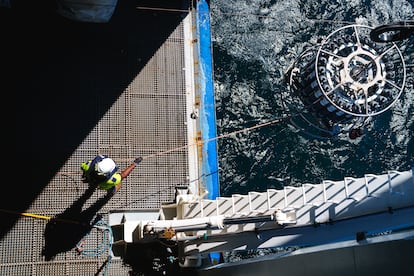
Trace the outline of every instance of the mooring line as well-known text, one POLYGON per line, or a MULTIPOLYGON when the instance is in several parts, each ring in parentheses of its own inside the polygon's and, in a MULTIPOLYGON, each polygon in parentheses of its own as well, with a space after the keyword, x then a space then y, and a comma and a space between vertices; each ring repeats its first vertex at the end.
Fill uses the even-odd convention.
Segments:
MULTIPOLYGON (((282 117, 250 127, 224 134, 218 136, 203 140, 197 141, 196 143, 188 144, 183 145, 175 148, 169 149, 164 151, 142 156, 143 159, 146 159, 166 154, 184 149, 193 146, 199 146, 205 143, 224 138, 241 133, 249 131, 267 126, 282 122, 289 119, 300 114, 293 114, 295 115, 290 114, 282 117)), ((68 172, 59 172, 56 174, 62 175, 66 175, 68 176, 72 174, 79 174, 79 172, 72 172, 66 171, 68 172)), ((114 161, 119 162, 131 162, 133 159, 114 159, 114 161)))
POLYGON ((136 9, 143 10, 159 11, 176 12, 182 12, 187 13, 191 10, 177 9, 161 8, 153 7, 149 7, 137 6, 136 9))
MULTIPOLYGON (((260 18, 269 18, 277 20, 279 20, 279 18, 278 17, 261 14, 241 13, 228 13, 215 9, 210 9, 210 12, 218 11, 220 14, 232 16, 254 16, 260 18)), ((142 10, 159 11, 174 12, 187 13, 191 11, 191 9, 186 10, 184 9, 163 8, 157 7, 151 7, 137 6, 136 9, 138 10, 142 10)), ((305 20, 313 22, 324 23, 330 23, 349 24, 355 24, 355 22, 334 20, 322 19, 305 18, 305 20)))
POLYGON ((286 116, 275 119, 271 121, 260 124, 250 127, 224 134, 218 136, 203 140, 196 142, 198 143, 188 144, 171 149, 161 152, 150 154, 142 157, 145 159, 165 154, 179 150, 183 149, 188 147, 201 145, 212 141, 228 137, 236 134, 245 132, 259 128, 277 123, 279 123, 292 117, 292 115, 288 115, 290 116, 286 116))

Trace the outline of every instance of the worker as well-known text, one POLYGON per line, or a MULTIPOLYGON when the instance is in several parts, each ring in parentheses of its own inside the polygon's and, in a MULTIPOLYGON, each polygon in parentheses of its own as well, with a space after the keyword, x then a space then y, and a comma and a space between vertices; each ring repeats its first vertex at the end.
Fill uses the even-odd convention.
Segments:
POLYGON ((82 174, 82 181, 91 185, 95 185, 100 189, 108 191, 109 194, 113 195, 118 192, 122 185, 122 180, 126 178, 137 165, 141 162, 143 158, 141 157, 136 158, 133 163, 129 165, 126 169, 119 173, 118 168, 114 161, 106 155, 98 155, 92 160, 90 160, 81 164, 82 174))

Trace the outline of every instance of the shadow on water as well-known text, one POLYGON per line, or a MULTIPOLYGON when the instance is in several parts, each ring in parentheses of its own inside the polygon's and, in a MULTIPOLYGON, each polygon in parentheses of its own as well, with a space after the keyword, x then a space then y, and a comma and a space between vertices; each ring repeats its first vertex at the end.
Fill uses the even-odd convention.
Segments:
MULTIPOLYGON (((13 150, 7 152, 6 157, 12 170, 11 175, 24 176, 24 178, 15 178, 6 193, 2 193, 0 209, 24 212, 90 132, 105 113, 183 19, 183 12, 171 12, 137 9, 137 6, 182 9, 188 7, 188 0, 153 0, 119 1, 112 18, 108 23, 94 23, 74 22, 55 13, 55 1, 30 1, 14 0, 11 8, 0 7, 0 23, 2 27, 2 41, 0 45, 2 76, 1 89, 4 103, 14 111, 4 117, 4 129, 7 129, 6 145, 12 145, 13 150)), ((1 223, 0 240, 12 228, 18 218, 14 215, 0 214, 1 223)))

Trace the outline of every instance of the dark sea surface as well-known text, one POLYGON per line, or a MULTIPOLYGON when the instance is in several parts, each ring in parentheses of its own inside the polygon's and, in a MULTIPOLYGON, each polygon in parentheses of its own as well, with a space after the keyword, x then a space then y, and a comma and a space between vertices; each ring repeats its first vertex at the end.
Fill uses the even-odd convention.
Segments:
MULTIPOLYGON (((316 43, 338 28, 354 23, 375 27, 382 24, 405 20, 414 20, 414 1, 395 0, 391 1, 347 0, 339 1, 323 0, 319 1, 243 0, 211 0, 211 15, 217 126, 217 134, 222 135, 271 121, 290 112, 284 108, 280 95, 289 90, 283 76, 289 67, 305 48, 316 43)), ((365 135, 353 141, 345 137, 334 139, 315 139, 305 134, 286 122, 266 126, 218 140, 219 168, 219 176, 222 196, 238 193, 244 194, 250 191, 263 191, 269 188, 281 188, 285 185, 296 186, 303 183, 319 183, 323 180, 342 180, 345 176, 360 177, 366 174, 381 174, 391 170, 410 170, 414 165, 414 35, 410 38, 396 43, 403 54, 406 63, 407 75, 404 91, 398 101, 387 111, 372 118, 365 131, 365 135)))

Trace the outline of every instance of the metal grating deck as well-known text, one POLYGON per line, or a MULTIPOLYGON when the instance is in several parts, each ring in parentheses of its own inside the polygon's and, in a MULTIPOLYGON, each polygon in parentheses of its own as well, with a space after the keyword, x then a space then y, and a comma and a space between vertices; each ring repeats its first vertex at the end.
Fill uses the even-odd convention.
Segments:
MULTIPOLYGON (((194 72, 194 68, 186 68, 189 62, 185 60, 186 43, 192 45, 193 38, 185 36, 185 32, 192 35, 193 29, 190 12, 167 38, 136 76, 107 110, 101 110, 100 95, 96 95, 95 101, 97 114, 103 113, 104 115, 31 204, 26 213, 42 216, 87 221, 93 218, 92 214, 101 213, 104 221, 108 221, 108 214, 110 210, 158 209, 162 203, 174 201, 175 186, 189 185, 190 170, 195 164, 189 164, 191 158, 188 148, 182 148, 195 133, 187 133, 191 130, 187 121, 189 109, 188 105, 195 97, 188 86, 188 71, 194 72), (88 185, 81 181, 80 164, 98 154, 107 154, 116 161, 121 170, 125 168, 138 156, 148 157, 123 182, 122 188, 115 196, 108 200, 104 198, 106 192, 97 190, 88 195, 88 185), (158 154, 177 148, 181 148, 165 154, 158 154)), ((72 246, 76 238, 71 229, 76 227, 69 224, 64 230, 52 225, 48 226, 48 220, 31 217, 21 216, 0 242, 0 275, 109 275, 128 275, 130 268, 119 259, 113 258, 105 271, 108 253, 97 256, 86 256, 78 254, 72 246), (45 244, 51 245, 53 256, 49 261, 41 253, 45 244)), ((103 239, 102 234, 93 229, 86 238, 85 247, 99 247, 103 239)))

